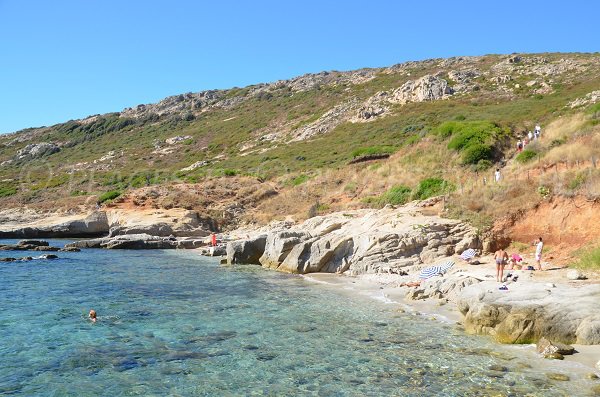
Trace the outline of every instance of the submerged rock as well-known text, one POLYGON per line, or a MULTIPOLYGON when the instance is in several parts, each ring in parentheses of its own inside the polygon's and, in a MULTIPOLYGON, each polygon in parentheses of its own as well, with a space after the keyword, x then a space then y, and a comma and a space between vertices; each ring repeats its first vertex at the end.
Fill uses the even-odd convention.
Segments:
POLYGON ((571 378, 567 375, 559 373, 549 373, 545 375, 549 378, 547 379, 549 379, 557 381, 569 381, 570 379, 571 378))

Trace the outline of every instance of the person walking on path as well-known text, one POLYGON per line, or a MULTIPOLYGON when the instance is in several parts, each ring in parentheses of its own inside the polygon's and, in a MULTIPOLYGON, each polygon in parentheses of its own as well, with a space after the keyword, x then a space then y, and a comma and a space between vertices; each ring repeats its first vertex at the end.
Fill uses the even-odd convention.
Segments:
POLYGON ((499 183, 501 178, 501 175, 500 170, 501 169, 497 168, 494 174, 495 179, 496 183, 499 183))
POLYGON ((543 242, 542 237, 539 237, 539 239, 536 245, 535 260, 536 258, 537 266, 537 270, 542 270, 541 262, 543 246, 543 242))
POLYGON ((522 152, 523 148, 523 143, 520 138, 517 143, 517 150, 518 152, 522 152))
POLYGON ((532 132, 530 131, 528 131, 528 139, 530 143, 533 140, 534 136, 532 132))
POLYGON ((507 253, 504 249, 500 249, 495 252, 494 257, 496 265, 496 277, 498 282, 502 282, 504 269, 506 265, 509 258, 507 253))

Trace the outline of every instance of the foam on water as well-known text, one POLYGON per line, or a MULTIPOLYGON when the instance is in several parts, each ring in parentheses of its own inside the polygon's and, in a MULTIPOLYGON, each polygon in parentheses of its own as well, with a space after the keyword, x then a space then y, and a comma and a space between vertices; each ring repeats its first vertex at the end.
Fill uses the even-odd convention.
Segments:
MULTIPOLYGON (((0 263, 0 303, 0 395, 73 395, 161 395, 333 395, 338 396, 391 395, 524 395, 529 394, 551 396, 584 394, 592 385, 577 368, 570 369, 571 382, 558 382, 547 379, 545 367, 533 365, 517 350, 496 345, 484 337, 466 336, 449 325, 398 311, 381 295, 375 295, 380 301, 353 294, 341 294, 337 285, 309 282, 304 278, 265 270, 255 266, 221 267, 214 261, 189 252, 159 251, 111 251, 89 250, 78 253, 59 253, 60 259, 51 261, 0 263), (98 311, 99 321, 93 324, 86 318, 90 307, 98 311), (490 369, 493 365, 507 367, 507 373, 490 369)), ((558 364, 552 364, 552 372, 564 372, 558 364)), ((26 256, 1 251, 2 256, 26 256)))

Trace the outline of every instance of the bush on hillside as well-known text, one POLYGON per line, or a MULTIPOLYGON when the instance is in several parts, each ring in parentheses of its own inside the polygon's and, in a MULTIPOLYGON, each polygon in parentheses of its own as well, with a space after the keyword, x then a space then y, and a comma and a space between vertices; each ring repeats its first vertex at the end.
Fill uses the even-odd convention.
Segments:
POLYGON ((462 164, 477 164, 482 161, 489 161, 492 155, 492 149, 489 145, 481 144, 476 144, 469 146, 463 151, 462 160, 462 164))
POLYGON ((530 149, 526 149, 524 150, 518 154, 516 158, 515 158, 517 162, 522 163, 526 163, 530 161, 535 158, 538 154, 536 151, 530 149))
POLYGON ((493 123, 486 121, 461 121, 444 122, 438 129, 445 134, 449 133, 452 138, 448 144, 448 148, 459 151, 463 150, 475 144, 489 144, 498 135, 502 132, 500 128, 493 123))
POLYGON ((600 269, 600 246, 596 247, 590 248, 578 251, 579 259, 575 264, 575 267, 579 268, 588 269, 600 269))
POLYGON ((13 195, 17 193, 17 188, 13 186, 4 186, 0 187, 0 197, 7 197, 13 195))
POLYGON ((454 186, 449 182, 441 178, 437 178, 428 178, 421 181, 418 186, 413 195, 413 198, 422 200, 431 197, 436 196, 447 193, 454 190, 454 186))
POLYGON ((104 193, 99 196, 98 201, 99 204, 103 203, 110 200, 113 200, 121 195, 121 192, 116 190, 112 190, 114 191, 109 191, 104 193))
POLYGON ((310 179, 309 175, 303 174, 301 174, 291 179, 289 182, 292 186, 296 186, 300 185, 304 183, 310 179))
POLYGON ((387 204, 398 205, 406 204, 410 200, 411 194, 411 189, 404 185, 396 185, 391 188, 381 196, 379 202, 383 205, 387 204))
POLYGON ((483 171, 487 170, 492 167, 493 163, 492 161, 485 159, 479 161, 471 167, 472 171, 476 172, 483 171))

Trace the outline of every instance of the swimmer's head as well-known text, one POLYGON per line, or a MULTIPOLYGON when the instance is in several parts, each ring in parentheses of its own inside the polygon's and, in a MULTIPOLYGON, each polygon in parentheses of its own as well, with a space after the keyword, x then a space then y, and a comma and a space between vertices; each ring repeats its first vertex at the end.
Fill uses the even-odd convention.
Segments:
POLYGON ((95 320, 97 316, 96 311, 92 309, 91 309, 89 313, 89 318, 93 320, 95 320))

